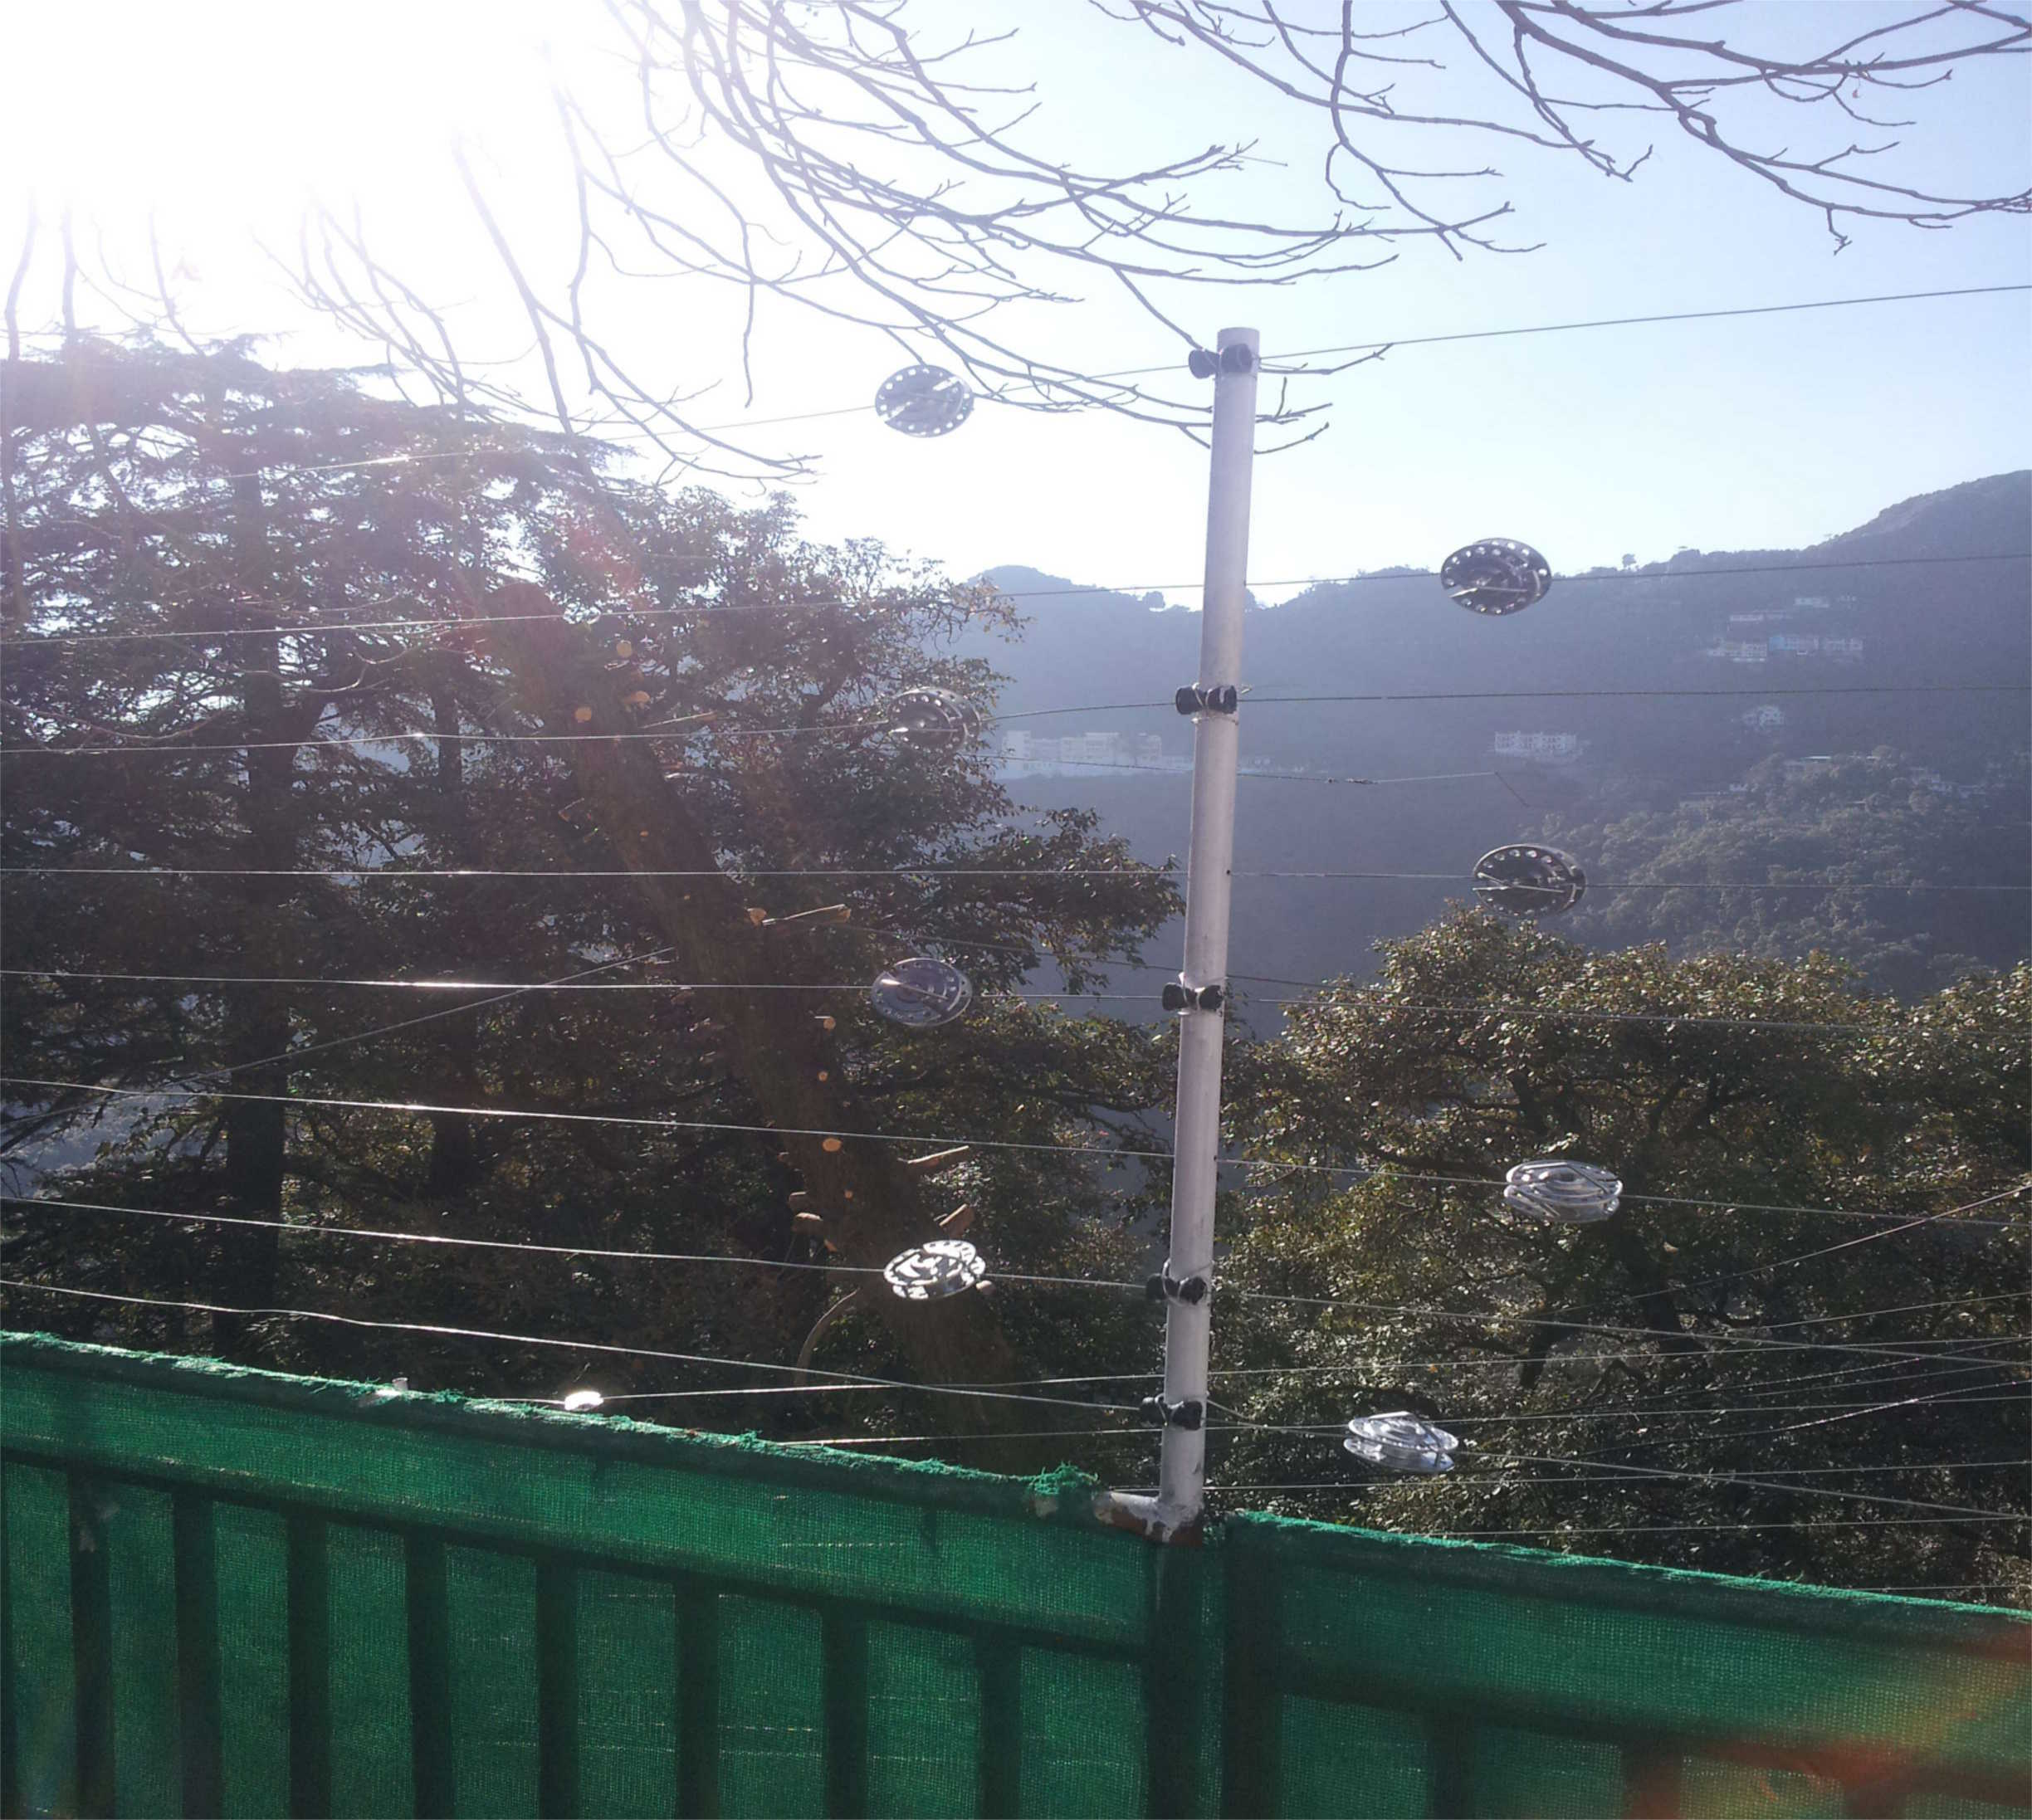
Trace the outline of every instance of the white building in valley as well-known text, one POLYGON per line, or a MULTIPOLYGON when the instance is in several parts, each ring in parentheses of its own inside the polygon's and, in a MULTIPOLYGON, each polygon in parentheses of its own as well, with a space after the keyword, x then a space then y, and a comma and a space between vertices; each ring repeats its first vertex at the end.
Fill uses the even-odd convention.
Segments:
POLYGON ((1013 774, 1053 774, 1114 768, 1149 768, 1174 770, 1189 768, 1189 760, 1167 758, 1160 735, 1093 729, 1058 736, 1042 736, 1027 729, 1002 731, 999 754, 1002 768, 1013 774))
POLYGON ((1520 731, 1497 732, 1493 735, 1491 750, 1497 757, 1551 764, 1572 764, 1580 759, 1584 744, 1578 734, 1570 732, 1528 732, 1520 731))

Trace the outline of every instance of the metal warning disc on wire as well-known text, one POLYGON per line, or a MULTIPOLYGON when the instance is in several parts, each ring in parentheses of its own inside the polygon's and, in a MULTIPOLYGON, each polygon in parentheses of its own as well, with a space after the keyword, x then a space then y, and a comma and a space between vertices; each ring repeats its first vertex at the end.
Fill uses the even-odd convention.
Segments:
POLYGON ((950 963, 933 957, 919 956, 905 959, 884 970, 871 985, 870 994, 874 1008, 882 1017, 911 1028, 929 1028, 953 1021, 963 1014, 971 1002, 972 987, 966 976, 950 963))
POLYGON ((561 1407, 567 1411, 576 1413, 590 1411, 600 1408, 605 1401, 603 1393, 591 1388, 579 1388, 568 1393, 561 1400, 561 1407))
POLYGON ((1448 596, 1466 608, 1485 615, 1501 616, 1517 612, 1545 597, 1552 578, 1548 561, 1532 547, 1514 539, 1491 539, 1478 541, 1453 552, 1443 563, 1439 578, 1448 596))
POLYGON ((1539 1159, 1517 1164, 1507 1172, 1502 1195, 1503 1204, 1513 1211, 1544 1222, 1581 1224, 1606 1220, 1618 1210, 1624 1183, 1608 1169, 1572 1159, 1539 1159))
POLYGON ((1348 1435, 1342 1443, 1345 1450, 1370 1463, 1398 1471, 1432 1474, 1450 1471, 1453 1465, 1452 1452, 1460 1445, 1456 1437, 1409 1412, 1396 1411, 1355 1418, 1347 1423, 1348 1435))
POLYGON ((1475 895, 1482 905, 1517 916, 1556 915, 1571 910, 1585 895, 1586 882, 1584 869, 1570 856, 1555 849, 1529 843, 1517 843, 1494 848, 1476 861, 1472 875, 1475 895))
POLYGON ((937 437, 950 432, 967 419, 973 407, 973 394, 965 381, 947 368, 921 363, 905 367, 885 379, 876 394, 875 408, 881 419, 891 428, 914 437, 937 437))
POLYGON ((950 690, 928 686, 906 690, 892 699, 885 710, 890 737, 901 744, 918 745, 937 750, 955 749, 978 739, 981 726, 980 711, 970 701, 950 690))
POLYGON ((902 1252, 884 1266, 883 1275, 891 1291, 899 1297, 920 1301, 940 1299, 977 1287, 986 1277, 987 1265, 974 1246, 964 1240, 940 1239, 902 1252))

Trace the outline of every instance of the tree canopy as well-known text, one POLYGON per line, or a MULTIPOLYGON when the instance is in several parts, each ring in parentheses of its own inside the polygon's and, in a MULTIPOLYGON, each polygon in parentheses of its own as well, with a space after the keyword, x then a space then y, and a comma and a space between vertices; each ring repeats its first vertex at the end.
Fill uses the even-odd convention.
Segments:
MULTIPOLYGON (((383 399, 346 376, 272 373, 242 350, 211 359, 96 346, 24 374, 15 519, 23 584, 7 699, 7 1043, 18 1102, 9 1147, 102 1142, 63 1198, 287 1225, 193 1227, 73 1209, 21 1227, 19 1258, 65 1260, 74 1286, 252 1308, 298 1307, 784 1364, 824 1303, 828 1260, 864 1270, 891 1255, 852 1237, 864 1216, 799 1174, 833 1168, 837 1144, 789 1167, 767 1127, 999 1134, 1016 1148, 967 1159, 936 1190, 1039 1275, 1109 1253, 1121 1193, 1050 1147, 1070 1138, 1106 1150, 1160 1090, 1156 1047, 1138 1032, 1033 1008, 1011 989, 1044 959, 1087 989, 1173 911, 1175 888, 1076 813, 1018 817, 981 756, 891 738, 883 706, 909 686, 991 695, 989 668, 937 648, 968 618, 1012 622, 990 595, 892 562, 877 545, 811 546, 780 502, 754 510, 605 481, 595 451, 383 399), (628 883, 635 835, 591 813, 585 768, 594 745, 647 764, 649 817, 703 843, 700 878, 628 883), (921 949, 960 958, 983 1008, 955 1041, 909 1035, 872 1016, 865 985, 883 965, 921 949), (432 1237, 781 1258, 777 1271, 574 1262, 531 1273, 510 1252, 310 1237, 327 1225, 428 1232, 432 1237), (564 729, 547 729, 498 655, 537 619, 550 638, 539 672, 577 690, 564 729), (796 1118, 757 1087, 791 1055, 808 1058, 796 1118), (739 975, 686 967, 696 953, 735 954, 714 917, 734 902, 739 975), (842 1230, 794 1225, 794 1193, 842 1230)), ((97 1306, 51 1322, 319 1369, 383 1370, 543 1391, 559 1378, 559 1357, 292 1323, 97 1306)), ((910 1427, 1000 1404, 930 1398, 910 1427)), ((911 1331, 859 1339, 880 1363, 911 1331)), ((769 1398, 769 1426, 806 1417, 769 1398)), ((970 1327, 999 1329, 984 1298, 970 1327)))
POLYGON ((2032 969, 1979 975, 1910 1003, 1856 991, 1849 969, 1818 954, 1793 963, 1725 953, 1673 959, 1662 944, 1595 954, 1535 928, 1462 910, 1418 936, 1388 944, 1376 983, 1331 987, 1252 1056, 1233 1117, 1257 1189, 1233 1213, 1222 1363, 1243 1373, 1222 1395, 1263 1429, 1233 1436, 1221 1476, 1238 1486, 1334 1483, 1343 1490, 1265 1495, 1383 1526, 1492 1533, 1643 1559, 1854 1584, 1986 1584, 2022 1597, 2032 1582, 2025 1528, 1976 1515, 2026 1510, 2025 1240, 2032 1236, 2026 1064, 2032 969), (1348 1492, 1331 1430, 1353 1414, 1407 1407, 1465 1438, 1455 1476, 1348 1492), (1622 1209, 1600 1223, 1562 1226, 1509 1211, 1496 1190, 1512 1165, 1535 1157, 1573 1158, 1609 1167, 1624 1184, 1622 1209), (1797 1488, 1745 1495, 1744 1475, 1797 1488))

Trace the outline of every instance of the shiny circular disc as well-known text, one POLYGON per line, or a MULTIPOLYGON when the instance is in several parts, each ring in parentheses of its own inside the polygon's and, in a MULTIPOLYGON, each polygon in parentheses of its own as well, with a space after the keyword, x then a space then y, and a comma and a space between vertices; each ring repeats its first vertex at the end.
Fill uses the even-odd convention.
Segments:
POLYGON ((882 1017, 914 1029, 929 1028, 950 1022, 963 1015, 971 1002, 972 987, 965 975, 949 963, 932 957, 911 957, 887 968, 872 984, 869 993, 875 1009, 882 1017))
POLYGON ((1439 577, 1447 593, 1462 606, 1484 615, 1500 616, 1519 611, 1544 597, 1552 579, 1547 560, 1531 546, 1512 539, 1492 539, 1478 541, 1453 552, 1443 563, 1439 577))
POLYGON ((947 368, 921 364, 904 367, 884 381, 877 393, 874 408, 885 424, 905 434, 917 437, 937 437, 950 432, 967 419, 973 407, 973 395, 964 380, 947 368))
POLYGON ((891 700, 886 708, 890 736, 897 741, 940 749, 964 745, 979 737, 982 717, 971 702, 950 690, 934 687, 921 687, 904 690, 891 700))
POLYGON ((1404 1472, 1436 1474, 1453 1470, 1452 1452, 1460 1444, 1455 1437, 1409 1412, 1395 1411, 1354 1419, 1347 1424, 1348 1434, 1342 1445, 1346 1451, 1369 1463, 1404 1472))
POLYGON ((1623 1183, 1606 1169, 1569 1159, 1542 1159, 1517 1164, 1507 1173, 1502 1199, 1509 1209, 1542 1221, 1578 1224, 1592 1223, 1608 1218, 1618 1210, 1623 1183))
POLYGON ((1558 850, 1529 843, 1517 843, 1494 848, 1476 861, 1473 873, 1474 895, 1484 906, 1517 916, 1556 915, 1571 910, 1584 896, 1587 881, 1583 869, 1571 856, 1558 850))
POLYGON ((883 1276, 897 1296, 920 1301, 940 1299, 976 1287, 985 1280, 987 1266, 974 1246, 963 1240, 940 1239, 901 1253, 884 1267, 883 1276))

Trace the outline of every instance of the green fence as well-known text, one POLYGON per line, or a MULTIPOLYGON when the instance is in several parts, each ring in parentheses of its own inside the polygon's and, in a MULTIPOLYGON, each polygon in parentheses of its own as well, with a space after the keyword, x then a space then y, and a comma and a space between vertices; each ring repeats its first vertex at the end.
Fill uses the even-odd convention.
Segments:
POLYGON ((1028 1482, 251 1372, 19 1337, 0 1356, 5 1457, 4 1808, 8 1814, 589 1814, 1987 1815, 2031 1813, 2032 1627, 2008 1616, 1237 1515, 1194 1549, 1159 1548, 1092 1520, 1092 1486, 1071 1474, 1028 1482))

